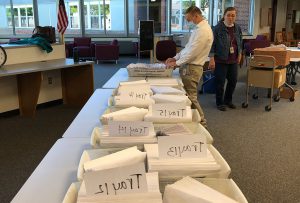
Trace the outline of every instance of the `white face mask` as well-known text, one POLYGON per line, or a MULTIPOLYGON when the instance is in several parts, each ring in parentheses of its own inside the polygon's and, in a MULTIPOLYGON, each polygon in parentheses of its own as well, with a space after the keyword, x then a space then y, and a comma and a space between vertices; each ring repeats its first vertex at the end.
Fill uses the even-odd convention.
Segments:
POLYGON ((226 23, 228 22, 224 21, 225 26, 228 27, 233 27, 235 25, 233 24, 228 24, 226 23))
POLYGON ((196 25, 191 21, 188 21, 190 22, 186 22, 188 23, 186 24, 188 29, 194 29, 196 25))

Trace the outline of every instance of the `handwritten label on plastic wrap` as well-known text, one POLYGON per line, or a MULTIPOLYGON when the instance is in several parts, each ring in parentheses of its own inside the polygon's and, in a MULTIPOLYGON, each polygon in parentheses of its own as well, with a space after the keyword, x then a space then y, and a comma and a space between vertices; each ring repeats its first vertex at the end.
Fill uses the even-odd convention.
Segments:
POLYGON ((98 171, 89 171, 84 174, 84 181, 86 188, 87 195, 104 195, 102 196, 111 195, 115 195, 131 193, 142 193, 148 191, 145 171, 145 167, 144 163, 137 164, 116 168, 98 171))
POLYGON ((154 132, 154 127, 152 122, 138 121, 109 121, 108 123, 109 135, 112 136, 148 136, 150 132, 154 132))
POLYGON ((159 103, 157 104, 153 104, 152 107, 152 115, 156 117, 167 118, 182 118, 186 117, 187 111, 186 104, 184 103, 159 103))
POLYGON ((204 136, 200 135, 194 135, 182 136, 179 135, 175 136, 159 136, 158 138, 158 142, 159 158, 162 159, 172 159, 193 158, 206 157, 207 155, 207 148, 206 139, 204 136))
POLYGON ((124 100, 131 101, 141 101, 148 100, 150 98, 150 94, 146 92, 139 92, 132 91, 128 92, 126 94, 122 94, 119 98, 126 99, 124 100))

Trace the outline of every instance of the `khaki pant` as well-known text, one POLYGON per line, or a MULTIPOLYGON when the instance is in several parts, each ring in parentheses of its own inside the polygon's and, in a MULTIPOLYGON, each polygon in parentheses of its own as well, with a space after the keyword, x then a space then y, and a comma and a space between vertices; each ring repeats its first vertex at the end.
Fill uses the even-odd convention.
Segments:
POLYGON ((207 127, 206 120, 204 117, 204 114, 202 109, 198 101, 198 89, 197 89, 200 78, 201 79, 203 72, 203 67, 201 66, 194 65, 190 64, 182 66, 179 70, 180 76, 184 85, 184 88, 188 96, 192 103, 192 108, 197 110, 199 112, 201 119, 200 123, 205 127, 207 127))

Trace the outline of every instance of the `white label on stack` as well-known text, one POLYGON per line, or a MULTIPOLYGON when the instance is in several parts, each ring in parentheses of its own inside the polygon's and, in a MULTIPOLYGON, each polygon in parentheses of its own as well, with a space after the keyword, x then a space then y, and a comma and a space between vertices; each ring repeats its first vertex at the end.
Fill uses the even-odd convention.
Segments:
POLYGON ((149 132, 154 132, 154 127, 152 122, 138 121, 109 121, 108 124, 109 132, 109 136, 148 136, 149 134, 149 132))
POLYGON ((96 171, 89 171, 84 174, 84 181, 86 188, 87 195, 104 195, 102 196, 111 195, 115 195, 131 193, 142 193, 148 191, 147 187, 147 183, 145 171, 145 166, 143 162, 138 164, 132 165, 116 168, 104 170, 96 171))
POLYGON ((159 103, 157 104, 153 104, 152 107, 152 114, 154 117, 169 118, 182 118, 186 117, 187 112, 186 104, 184 103, 159 103))
POLYGON ((158 136, 158 142, 159 158, 162 159, 174 159, 191 158, 195 158, 206 157, 207 155, 207 148, 206 139, 204 136, 200 135, 194 135, 182 136, 179 135, 175 136, 158 136))

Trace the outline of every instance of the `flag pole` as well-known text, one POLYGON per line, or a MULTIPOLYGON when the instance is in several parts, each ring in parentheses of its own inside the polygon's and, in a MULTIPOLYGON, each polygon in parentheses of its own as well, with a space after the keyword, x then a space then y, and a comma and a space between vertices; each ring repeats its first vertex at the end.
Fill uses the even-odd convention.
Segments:
POLYGON ((64 34, 60 34, 61 40, 62 45, 64 42, 64 34))

